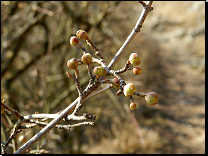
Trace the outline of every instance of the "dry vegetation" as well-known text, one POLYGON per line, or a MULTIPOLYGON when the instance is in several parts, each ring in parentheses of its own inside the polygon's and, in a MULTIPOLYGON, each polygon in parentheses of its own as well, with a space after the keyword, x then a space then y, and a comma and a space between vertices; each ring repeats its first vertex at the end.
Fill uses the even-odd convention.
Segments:
MULTIPOLYGON (((116 88, 85 101, 80 114, 86 112, 96 115, 96 127, 83 126, 72 129, 70 131, 54 129, 29 149, 33 150, 48 141, 42 148, 52 153, 167 153, 205 153, 205 2, 180 2, 153 2, 154 9, 147 17, 141 30, 113 69, 121 69, 129 56, 133 52, 137 52, 141 58, 142 75, 137 76, 129 71, 122 75, 124 80, 134 82, 138 91, 148 92, 153 91, 158 93, 159 97, 158 104, 150 108, 142 98, 133 98, 136 102, 140 104, 139 108, 132 112, 140 127, 135 127, 129 115, 124 108, 129 103, 129 99, 123 96, 115 96, 116 88), (139 129, 143 138, 137 134, 139 129)), ((23 115, 28 115, 36 112, 45 113, 55 113, 63 109, 71 103, 78 95, 73 81, 66 76, 65 71, 73 72, 66 67, 67 60, 74 57, 78 58, 82 57, 82 51, 76 47, 69 46, 69 39, 80 29, 85 29, 97 46, 103 53, 108 64, 127 37, 131 31, 140 15, 142 6, 136 2, 45 2, 20 2, 1 1, 1 97, 10 107, 14 108, 23 115), (36 6, 46 9, 46 13, 38 10, 36 6)), ((81 81, 83 88, 87 85, 88 81, 87 71, 85 67, 80 67, 81 81)), ((21 134, 26 133, 28 139, 41 130, 37 128, 22 131, 21 134)), ((2 123, 1 137, 4 143, 9 135, 2 123)), ((16 139, 16 147, 23 145, 16 139)), ((87 45, 83 44, 91 53, 92 51, 87 45)))

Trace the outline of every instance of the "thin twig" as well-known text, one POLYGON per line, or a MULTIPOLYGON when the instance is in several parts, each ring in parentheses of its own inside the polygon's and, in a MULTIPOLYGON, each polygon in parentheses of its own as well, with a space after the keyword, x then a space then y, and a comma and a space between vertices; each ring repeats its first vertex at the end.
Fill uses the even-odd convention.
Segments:
POLYGON ((25 118, 17 112, 18 111, 14 109, 1 102, 1 106, 2 106, 6 109, 8 110, 19 118, 21 119, 25 118))
POLYGON ((95 79, 95 78, 92 74, 92 63, 91 63, 87 65, 88 73, 90 77, 89 83, 90 85, 93 84, 93 83, 95 79))
POLYGON ((83 125, 87 125, 94 126, 96 124, 93 122, 81 122, 83 123, 79 123, 71 125, 70 124, 70 128, 79 126, 83 125))
POLYGON ((17 126, 14 126, 14 127, 10 136, 3 147, 4 154, 8 153, 7 152, 7 148, 10 142, 14 139, 16 134, 20 133, 22 130, 18 130, 17 126))
POLYGON ((146 7, 146 3, 142 1, 138 1, 139 3, 143 5, 143 7, 146 7))
POLYGON ((131 65, 130 61, 127 61, 126 65, 125 63, 125 67, 119 70, 116 70, 115 73, 118 74, 123 73, 130 69, 130 63, 131 65))
POLYGON ((120 88, 117 92, 116 95, 118 95, 118 96, 123 93, 123 88, 126 83, 125 82, 121 77, 121 76, 118 75, 114 70, 110 70, 109 73, 110 74, 111 74, 117 78, 120 83, 120 88))
POLYGON ((90 38, 89 39, 88 37, 86 41, 88 45, 92 47, 95 52, 96 57, 97 56, 101 58, 99 59, 102 59, 104 63, 104 58, 102 53, 101 52, 92 41, 90 38))
MULTIPOLYGON (((81 123, 70 125, 71 124, 65 125, 55 125, 55 128, 62 129, 70 130, 70 128, 79 126, 84 125, 91 125, 92 124, 93 126, 94 122, 83 122, 81 123)), ((29 122, 31 122, 39 125, 40 126, 45 126, 49 124, 47 123, 33 120, 29 122)), ((23 129, 23 127, 26 128, 31 128, 30 125, 29 125, 24 126, 26 127, 22 126, 23 129)))
POLYGON ((124 52, 133 39, 137 34, 140 30, 147 16, 150 11, 151 10, 146 8, 151 8, 151 6, 153 2, 154 1, 148 1, 146 7, 143 9, 139 19, 138 20, 135 26, 130 34, 124 43, 115 56, 109 64, 108 67, 109 69, 113 69, 112 68, 116 63, 120 57, 124 52))
MULTIPOLYGON (((82 90, 80 84, 80 83, 77 78, 78 78, 78 74, 76 79, 74 76, 72 76, 67 70, 66 72, 67 76, 75 82, 76 86, 77 89, 79 94, 81 95, 82 94, 82 90)), ((78 70, 77 69, 77 71, 78 71, 78 70)))
POLYGON ((82 96, 80 93, 79 97, 80 97, 76 106, 72 114, 73 116, 77 116, 82 106, 82 101, 83 103, 82 96))
POLYGON ((108 86, 96 92, 91 95, 90 95, 84 100, 90 99, 88 98, 94 97, 94 96, 99 94, 113 87, 112 85, 108 85, 108 86))
POLYGON ((147 93, 139 92, 134 92, 134 95, 139 96, 145 98, 146 94, 147 93))
MULTIPOLYGON (((24 117, 25 120, 34 119, 40 119, 44 118, 53 119, 59 116, 59 114, 34 114, 25 116, 24 117)), ((68 115, 66 119, 65 117, 65 120, 73 120, 73 121, 77 120, 81 120, 88 119, 86 117, 82 116, 78 116, 68 115)))
POLYGON ((93 57, 93 62, 96 63, 100 64, 102 67, 106 67, 107 66, 103 60, 104 59, 97 59, 93 57))

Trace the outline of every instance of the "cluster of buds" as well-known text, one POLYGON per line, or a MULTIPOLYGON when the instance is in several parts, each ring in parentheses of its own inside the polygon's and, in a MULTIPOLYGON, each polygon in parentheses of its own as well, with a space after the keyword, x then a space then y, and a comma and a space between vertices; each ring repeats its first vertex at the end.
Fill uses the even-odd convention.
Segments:
MULTIPOLYGON (((88 36, 86 31, 82 30, 78 30, 76 34, 76 36, 72 36, 70 39, 70 44, 74 46, 76 46, 83 50, 84 52, 81 58, 81 62, 89 67, 88 68, 88 69, 91 74, 92 70, 92 69, 90 65, 93 63, 94 59, 92 55, 83 47, 79 39, 82 39, 87 41, 87 43, 91 43, 94 47, 95 46, 92 42, 90 38, 88 36)), ((96 66, 93 71, 95 76, 98 78, 99 77, 104 76, 107 72, 105 68, 101 66, 96 66)), ((68 59, 67 66, 71 69, 77 70, 78 68, 78 60, 74 58, 73 58, 69 60, 68 59)), ((90 77, 92 78, 92 76, 90 73, 90 77)))
POLYGON ((129 62, 134 66, 133 69, 133 73, 136 75, 140 75, 142 73, 142 69, 139 67, 137 66, 139 65, 141 61, 140 60, 140 56, 136 53, 132 53, 129 57, 129 62))
MULTIPOLYGON (((135 92, 135 87, 133 83, 130 83, 126 84, 123 88, 123 92, 126 97, 130 97, 130 101, 131 101, 129 106, 131 110, 135 110, 133 109, 138 108, 138 104, 137 104, 133 101, 133 97, 131 96, 135 95, 145 98, 146 102, 150 105, 152 106, 156 104, 157 104, 158 98, 158 94, 154 92, 147 93, 135 92)), ((140 75, 142 73, 142 69, 137 65, 140 65, 141 61, 140 60, 140 56, 136 53, 132 53, 129 57, 128 62, 127 60, 127 65, 128 63, 130 64, 134 67, 128 69, 132 69, 132 70, 135 75, 140 75)))
MULTIPOLYGON (((83 54, 80 60, 73 58, 69 60, 68 59, 67 65, 69 68, 75 70, 75 74, 78 75, 78 66, 84 64, 87 66, 89 75, 90 77, 90 83, 91 89, 93 85, 107 83, 111 83, 111 86, 117 89, 118 89, 118 91, 115 95, 119 95, 123 93, 125 96, 130 98, 130 104, 129 106, 131 110, 138 108, 138 104, 136 104, 133 100, 133 95, 139 96, 144 98, 148 104, 152 106, 156 104, 158 100, 158 96, 157 93, 153 92, 147 93, 135 92, 136 88, 134 84, 132 83, 128 83, 126 84, 124 80, 120 77, 120 74, 125 72, 128 70, 132 70, 135 75, 139 75, 142 73, 142 69, 139 67, 141 60, 140 62, 140 57, 137 53, 133 53, 130 55, 124 68, 116 71, 112 70, 109 70, 107 66, 105 65, 103 56, 102 54, 95 45, 89 37, 86 31, 82 30, 78 30, 76 33, 76 36, 72 36, 70 40, 70 44, 79 48, 83 50, 83 54), (100 58, 101 59, 94 58, 82 45, 80 41, 81 40, 86 40, 87 44, 92 47, 95 51, 95 55, 99 56, 100 58), (112 75, 115 77, 112 79, 107 79, 105 80, 99 79, 103 76, 109 76, 107 75, 112 75), (92 68, 92 63, 97 63, 101 65, 92 68)), ((79 85, 78 80, 73 78, 77 84, 77 86, 79 85)), ((71 74, 69 77, 72 78, 71 74)))

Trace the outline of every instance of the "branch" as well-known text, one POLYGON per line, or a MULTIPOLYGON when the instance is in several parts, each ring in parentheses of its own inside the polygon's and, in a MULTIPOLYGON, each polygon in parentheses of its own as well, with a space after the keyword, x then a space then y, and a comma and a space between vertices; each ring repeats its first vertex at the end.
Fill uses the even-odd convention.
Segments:
POLYGON ((75 107, 77 102, 79 99, 79 97, 71 103, 66 109, 61 112, 59 116, 54 119, 46 126, 38 133, 34 136, 22 146, 13 154, 20 154, 24 152, 29 148, 35 143, 43 136, 48 132, 65 117, 66 117, 71 110, 75 107))
POLYGON ((148 1, 146 7, 143 8, 145 9, 143 9, 139 19, 138 20, 135 26, 125 42, 124 43, 115 56, 109 64, 108 66, 109 70, 112 69, 112 68, 116 63, 119 59, 120 57, 129 45, 133 39, 137 34, 140 30, 144 22, 144 21, 146 18, 151 9, 151 4, 152 6, 153 1, 148 1))
MULTIPOLYGON (((24 152, 29 148, 48 132, 60 122, 63 118, 67 116, 69 112, 73 110, 77 103, 80 99, 80 97, 79 97, 75 100, 65 109, 54 119, 38 133, 34 136, 22 146, 13 154, 20 154, 24 152)), ((86 94, 83 98, 83 102, 90 94, 90 93, 97 89, 100 86, 98 85, 94 87, 89 89, 87 87, 86 91, 89 94, 86 94)))
POLYGON ((17 112, 18 111, 8 106, 2 102, 1 101, 1 106, 8 110, 19 118, 21 119, 25 118, 17 112))
MULTIPOLYGON (((71 125, 70 124, 66 125, 55 125, 55 128, 62 129, 70 130, 70 128, 77 127, 83 125, 89 125, 93 126, 96 124, 93 122, 85 122, 87 121, 83 122, 71 125)), ((30 123, 34 123, 40 126, 46 126, 48 123, 37 121, 33 121, 35 120, 31 121, 30 122, 30 123)), ((23 129, 23 127, 26 128, 30 128, 33 126, 29 125, 24 125, 26 126, 22 126, 23 129)))

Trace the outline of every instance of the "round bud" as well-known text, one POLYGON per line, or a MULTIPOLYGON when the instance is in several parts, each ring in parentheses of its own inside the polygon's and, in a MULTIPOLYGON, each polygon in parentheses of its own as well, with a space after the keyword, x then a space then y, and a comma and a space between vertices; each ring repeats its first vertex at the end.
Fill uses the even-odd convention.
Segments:
POLYGON ((125 85, 124 88, 123 92, 126 97, 132 96, 133 95, 135 91, 135 87, 133 83, 129 83, 125 85))
POLYGON ((119 80, 115 77, 113 80, 113 84, 114 82, 113 86, 114 88, 119 89, 120 88, 120 84, 119 80))
POLYGON ((92 55, 89 53, 85 53, 83 54, 81 59, 83 63, 87 65, 91 63, 92 63, 92 55))
POLYGON ((146 102, 150 105, 154 105, 157 104, 158 98, 158 94, 154 92, 150 92, 146 94, 145 98, 146 102))
POLYGON ((80 43, 79 39, 75 36, 72 36, 70 39, 70 44, 76 46, 80 43))
POLYGON ((137 104, 135 102, 131 102, 129 106, 131 110, 133 110, 137 108, 137 104))
POLYGON ((118 84, 120 83, 118 79, 118 78, 115 77, 113 80, 113 83, 118 84))
POLYGON ((20 135, 22 136, 19 136, 18 140, 21 142, 24 142, 22 143, 26 142, 26 138, 25 135, 20 135))
POLYGON ((106 69, 101 66, 98 66, 94 68, 93 71, 96 76, 103 76, 107 73, 106 69))
POLYGON ((137 66, 140 64, 140 58, 138 54, 137 53, 133 53, 129 56, 129 60, 132 65, 137 66))
POLYGON ((71 58, 73 59, 68 60, 67 65, 70 69, 74 69, 78 68, 78 60, 75 58, 71 58))
POLYGON ((142 73, 142 69, 139 67, 134 67, 133 69, 133 73, 136 75, 140 75, 142 73))
POLYGON ((76 32, 76 36, 80 39, 84 39, 87 40, 89 38, 86 31, 84 30, 79 30, 76 32))

